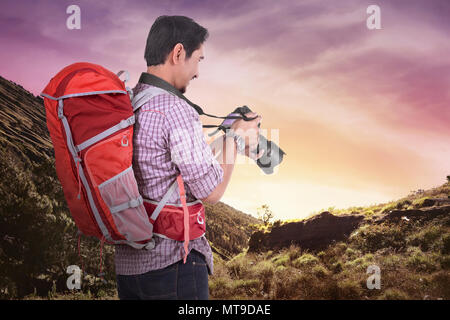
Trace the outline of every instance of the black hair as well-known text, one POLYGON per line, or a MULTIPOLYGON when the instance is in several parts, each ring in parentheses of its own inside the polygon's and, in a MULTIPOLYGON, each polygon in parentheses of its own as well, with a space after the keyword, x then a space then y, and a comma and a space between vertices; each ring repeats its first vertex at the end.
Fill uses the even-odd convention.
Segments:
POLYGON ((164 64, 168 55, 177 43, 183 44, 186 54, 186 59, 190 58, 193 52, 194 51, 200 48, 201 44, 208 38, 209 34, 207 29, 199 25, 191 18, 183 16, 168 16, 164 15, 157 18, 153 24, 148 34, 144 56, 148 66, 164 64))

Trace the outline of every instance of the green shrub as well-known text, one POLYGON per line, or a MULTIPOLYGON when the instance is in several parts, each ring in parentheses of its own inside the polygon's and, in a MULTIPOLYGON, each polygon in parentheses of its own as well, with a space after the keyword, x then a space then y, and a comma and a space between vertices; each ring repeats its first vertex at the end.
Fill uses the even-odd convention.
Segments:
POLYGON ((374 255, 369 253, 367 255, 366 253, 363 257, 365 261, 373 261, 374 259, 374 255))
POLYGON ((426 196, 414 200, 412 204, 415 208, 421 208, 427 206, 429 206, 429 201, 430 203, 431 198, 427 196, 426 196))
POLYGON ((291 246, 288 251, 288 254, 290 261, 293 261, 298 258, 301 254, 301 248, 300 248, 296 246, 291 246))
POLYGON ((381 213, 388 213, 388 212, 393 210, 397 208, 397 203, 391 203, 386 205, 382 208, 381 213))
POLYGON ((300 275, 293 272, 292 268, 282 268, 284 269, 279 269, 276 273, 274 277, 273 283, 274 299, 295 299, 299 294, 299 290, 301 286, 300 283, 300 275))
POLYGON ((347 244, 343 242, 336 243, 333 249, 335 255, 340 256, 345 252, 347 248, 347 244))
POLYGON ((362 289, 359 283, 355 281, 348 279, 338 282, 338 290, 339 298, 342 299, 357 299, 361 298, 362 293, 362 289))
POLYGON ((296 292, 298 299, 323 299, 325 294, 327 294, 327 287, 323 285, 323 280, 318 280, 314 274, 308 273, 303 273, 297 276, 297 292, 296 292))
POLYGON ((282 272, 288 268, 283 265, 278 265, 275 269, 275 274, 282 272))
POLYGON ((319 259, 323 259, 326 255, 324 251, 320 251, 317 255, 317 256, 319 259))
POLYGON ((268 277, 272 277, 274 273, 274 265, 268 261, 260 261, 260 262, 256 264, 253 268, 253 272, 257 275, 264 278, 268 277))
POLYGON ((312 270, 313 274, 319 278, 323 278, 327 277, 330 273, 326 268, 320 265, 315 265, 312 270))
POLYGON ((243 294, 251 297, 254 296, 259 293, 260 284, 260 280, 256 279, 241 279, 233 281, 232 286, 233 293, 234 295, 239 294, 243 294))
POLYGON ((396 254, 386 255, 381 261, 382 261, 383 268, 387 269, 388 270, 396 270, 402 265, 403 261, 401 256, 396 254))
POLYGON ((427 248, 426 250, 432 246, 440 237, 442 233, 442 231, 441 227, 437 226, 432 226, 426 230, 423 234, 423 240, 426 245, 425 247, 427 248))
POLYGON ((359 270, 366 270, 370 263, 365 260, 365 259, 361 257, 353 260, 349 261, 345 263, 345 267, 355 268, 359 270))
POLYGON ((232 290, 232 288, 229 280, 222 277, 218 277, 218 278, 211 279, 209 282, 209 287, 210 295, 214 297, 219 297, 222 299, 232 298, 230 297, 232 290))
POLYGON ((415 246, 419 246, 423 251, 427 251, 436 247, 441 246, 439 241, 441 237, 442 232, 442 228, 439 226, 432 225, 411 236, 408 241, 411 245, 415 246))
POLYGON ((417 271, 429 272, 434 271, 436 270, 436 266, 434 262, 429 256, 424 254, 419 248, 414 247, 409 249, 410 251, 411 256, 407 259, 406 265, 411 268, 417 271))
POLYGON ((370 217, 374 215, 376 213, 372 210, 367 210, 363 212, 364 215, 368 217, 370 217))
POLYGON ((301 256, 293 261, 293 266, 297 268, 307 267, 311 267, 319 263, 319 259, 311 254, 304 254, 301 256))
POLYGON ((236 278, 242 278, 246 276, 250 270, 249 259, 247 258, 245 253, 241 253, 236 256, 231 260, 226 263, 226 267, 228 268, 230 275, 231 275, 236 278))
POLYGON ((410 200, 406 199, 404 200, 398 201, 396 205, 396 209, 401 210, 405 208, 406 207, 407 207, 413 203, 410 200))
POLYGON ((404 292, 398 289, 396 289, 388 288, 380 297, 379 295, 379 300, 406 300, 409 298, 407 294, 404 292))
POLYGON ((352 257, 356 256, 356 254, 357 254, 355 250, 351 248, 347 248, 345 252, 346 255, 351 258, 352 257))
POLYGON ((262 290, 267 293, 271 290, 273 278, 275 271, 274 265, 268 261, 260 261, 260 262, 256 264, 253 268, 253 272, 256 278, 260 279, 262 283, 262 290))
POLYGON ((364 252, 375 252, 378 250, 385 248, 402 249, 406 246, 405 233, 401 226, 395 225, 386 225, 383 224, 379 225, 374 225, 369 228, 360 228, 359 232, 351 238, 351 241, 356 247, 364 252))
POLYGON ((348 247, 345 252, 345 256, 350 260, 356 259, 357 257, 361 256, 362 253, 359 250, 355 249, 348 247))
POLYGON ((290 258, 288 254, 282 254, 278 256, 277 256, 272 259, 272 261, 275 267, 280 266, 286 266, 289 264, 290 260, 290 258))

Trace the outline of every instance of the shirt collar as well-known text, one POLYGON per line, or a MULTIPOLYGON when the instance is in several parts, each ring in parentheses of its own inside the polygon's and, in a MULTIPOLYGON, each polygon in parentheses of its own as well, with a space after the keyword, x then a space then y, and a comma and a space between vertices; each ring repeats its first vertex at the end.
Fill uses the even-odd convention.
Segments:
POLYGON ((205 114, 204 113, 201 107, 193 103, 189 100, 177 89, 169 83, 161 78, 154 75, 146 72, 142 72, 142 73, 139 80, 140 83, 143 83, 157 87, 169 92, 184 100, 197 111, 200 115, 205 114))

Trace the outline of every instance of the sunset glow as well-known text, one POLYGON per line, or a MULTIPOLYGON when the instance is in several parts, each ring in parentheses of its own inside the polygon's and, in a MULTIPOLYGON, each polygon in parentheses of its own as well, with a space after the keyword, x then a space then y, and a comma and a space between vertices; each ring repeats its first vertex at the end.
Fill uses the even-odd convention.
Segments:
MULTIPOLYGON (((222 201, 253 216, 262 204, 268 204, 277 219, 304 218, 312 212, 330 207, 342 208, 387 202, 407 195, 411 190, 431 188, 442 184, 450 171, 450 31, 450 4, 447 0, 426 1, 416 0, 376 1, 381 10, 381 30, 369 30, 366 25, 368 1, 265 1, 75 1, 81 9, 81 30, 69 30, 66 26, 66 8, 74 1, 5 1, 0 3, 0 75, 21 85, 34 94, 39 94, 51 78, 62 68, 75 62, 86 61, 102 65, 115 73, 124 68, 131 73, 130 86, 135 86, 141 72, 146 70, 144 51, 147 34, 152 23, 160 15, 187 15, 208 29, 210 34, 204 48, 205 59, 200 63, 199 79, 192 80, 185 95, 208 113, 225 116, 239 106, 246 105, 263 116, 262 127, 267 130, 278 129, 279 144, 287 155, 275 174, 266 175, 253 163, 237 165, 231 181, 222 201)), ((217 120, 201 117, 203 124, 218 124, 217 120)))

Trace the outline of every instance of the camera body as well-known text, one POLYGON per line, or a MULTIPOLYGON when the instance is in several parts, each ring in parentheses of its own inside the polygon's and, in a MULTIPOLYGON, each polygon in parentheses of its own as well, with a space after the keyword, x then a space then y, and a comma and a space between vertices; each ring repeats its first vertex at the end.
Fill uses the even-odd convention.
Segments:
POLYGON ((257 165, 267 174, 273 174, 274 168, 282 162, 283 158, 286 153, 276 144, 272 141, 267 140, 263 135, 259 135, 259 142, 256 151, 258 154, 260 149, 264 149, 264 153, 261 158, 256 161, 257 165))
MULTIPOLYGON (((277 144, 272 141, 268 140, 262 135, 260 133, 259 138, 259 142, 256 150, 250 151, 258 154, 262 150, 264 150, 264 153, 256 162, 263 172, 267 174, 272 174, 276 166, 280 164, 283 160, 284 155, 286 154, 277 144)), ((225 131, 230 128, 232 124, 236 119, 241 118, 247 121, 253 120, 255 118, 249 118, 244 115, 247 113, 252 112, 248 106, 243 106, 235 109, 232 113, 227 116, 231 118, 225 119, 220 126, 218 130, 223 129, 221 130, 225 131)), ((216 131, 210 135, 217 133, 216 131)))

